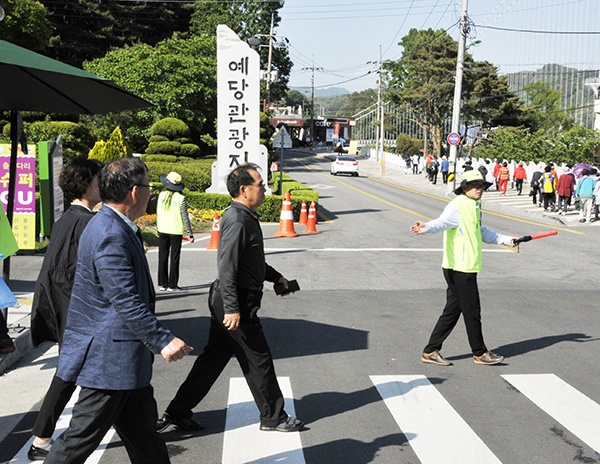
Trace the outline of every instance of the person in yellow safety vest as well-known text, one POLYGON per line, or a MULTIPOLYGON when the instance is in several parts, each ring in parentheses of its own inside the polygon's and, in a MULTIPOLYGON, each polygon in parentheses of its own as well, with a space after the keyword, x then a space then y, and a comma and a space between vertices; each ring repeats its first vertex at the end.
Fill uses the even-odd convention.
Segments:
POLYGON ((462 313, 474 360, 476 364, 491 365, 501 363, 505 358, 488 350, 484 342, 482 333, 480 300, 477 282, 477 273, 482 269, 482 242, 516 247, 515 237, 498 234, 481 225, 481 208, 480 201, 484 190, 490 187, 493 183, 485 181, 479 170, 471 170, 463 174, 461 184, 454 192, 458 197, 449 203, 438 218, 426 223, 417 221, 410 227, 410 231, 418 235, 428 233, 444 232, 442 265, 444 277, 448 285, 446 304, 442 314, 439 318, 421 357, 422 362, 446 366, 453 364, 441 355, 442 344, 454 328, 462 313))
POLYGON ((195 242, 188 214, 188 206, 184 196, 181 192, 184 188, 181 176, 175 172, 171 172, 167 175, 159 177, 166 190, 160 193, 157 203, 157 227, 159 235, 159 252, 158 279, 159 291, 177 292, 183 290, 178 286, 180 259, 183 234, 187 233, 191 243, 195 242))

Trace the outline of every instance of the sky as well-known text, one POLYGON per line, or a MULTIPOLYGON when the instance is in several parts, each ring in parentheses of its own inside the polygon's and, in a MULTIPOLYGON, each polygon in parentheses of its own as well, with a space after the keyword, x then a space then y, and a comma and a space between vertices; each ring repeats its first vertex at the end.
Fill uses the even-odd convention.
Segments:
MULTIPOLYGON (((281 21, 274 31, 278 41, 288 40, 290 57, 294 63, 289 82, 290 87, 310 87, 314 68, 314 88, 342 87, 353 92, 377 87, 379 60, 398 60, 402 55, 402 49, 398 44, 411 29, 445 29, 454 40, 458 40, 462 0, 285 0, 285 5, 280 10, 281 21)), ((501 74, 538 69, 546 63, 556 63, 583 70, 600 70, 600 0, 468 0, 468 16, 472 24, 466 42, 470 54, 478 61, 487 60, 498 66, 501 74), (477 40, 481 43, 468 46, 477 40)))

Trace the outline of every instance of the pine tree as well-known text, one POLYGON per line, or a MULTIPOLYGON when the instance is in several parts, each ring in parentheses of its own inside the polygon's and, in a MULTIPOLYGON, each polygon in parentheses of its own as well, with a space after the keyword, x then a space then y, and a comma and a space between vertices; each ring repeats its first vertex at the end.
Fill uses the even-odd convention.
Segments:
POLYGON ((120 127, 116 127, 110 136, 106 144, 104 151, 104 156, 106 161, 107 161, 119 158, 124 158, 128 156, 127 148, 125 144, 124 138, 120 127))

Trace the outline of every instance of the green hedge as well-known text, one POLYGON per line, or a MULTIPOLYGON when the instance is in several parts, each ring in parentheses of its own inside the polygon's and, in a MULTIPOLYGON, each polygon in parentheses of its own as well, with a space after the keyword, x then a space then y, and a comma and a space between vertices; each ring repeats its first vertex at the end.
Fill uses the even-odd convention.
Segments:
POLYGON ((150 142, 148 146, 145 151, 146 154, 165 154, 176 155, 180 153, 181 145, 179 142, 169 141, 161 141, 159 142, 150 142))
MULTIPOLYGON (((201 210, 214 210, 221 211, 228 207, 231 201, 231 196, 224 194, 213 194, 204 192, 212 183, 212 164, 215 159, 200 159, 196 160, 183 157, 177 157, 175 162, 172 156, 160 155, 143 155, 142 159, 148 167, 150 181, 156 185, 161 185, 159 179, 161 175, 174 171, 180 174, 185 185, 184 193, 189 206, 194 209, 201 210)), ((294 220, 299 221, 302 199, 309 205, 311 201, 318 203, 318 193, 284 173, 282 185, 284 192, 290 192, 291 197, 294 220)), ((280 218, 283 198, 282 194, 266 196, 265 201, 257 211, 262 222, 279 222, 280 218)), ((278 186, 279 174, 274 172, 272 188, 274 192, 278 186)))
POLYGON ((169 140, 169 138, 165 136, 161 135, 152 135, 149 140, 149 143, 170 141, 169 140))
POLYGON ((141 156, 141 160, 145 163, 152 162, 162 162, 175 163, 178 161, 178 157, 174 155, 156 154, 145 154, 141 156))
POLYGON ((181 147, 180 148, 180 154, 191 158, 199 158, 201 155, 201 150, 199 146, 195 144, 191 143, 182 143, 181 147))
MULTIPOLYGON (((96 139, 89 127, 82 123, 76 123, 68 121, 37 121, 29 124, 25 124, 25 130, 29 140, 32 144, 41 141, 54 141, 60 135, 62 135, 63 145, 63 154, 65 162, 77 156, 82 156, 86 157, 95 144, 96 139)), ((3 129, 3 135, 10 140, 10 124, 6 124, 3 129)))
MULTIPOLYGON (((222 194, 214 194, 195 192, 186 192, 186 200, 191 208, 202 210, 223 210, 228 207, 231 202, 231 196, 222 194)), ((257 210, 259 217, 262 222, 279 222, 280 220, 283 197, 278 195, 271 195, 265 197, 265 202, 257 210)), ((317 204, 318 196, 318 192, 305 190, 306 196, 300 195, 292 197, 292 206, 294 221, 298 222, 300 214, 302 199, 309 205, 312 200, 317 204)))
POLYGON ((194 192, 203 192, 212 184, 212 164, 213 160, 208 159, 194 160, 187 159, 177 162, 155 161, 142 157, 148 168, 149 177, 151 182, 160 182, 160 176, 168 173, 174 171, 180 174, 187 190, 194 192))

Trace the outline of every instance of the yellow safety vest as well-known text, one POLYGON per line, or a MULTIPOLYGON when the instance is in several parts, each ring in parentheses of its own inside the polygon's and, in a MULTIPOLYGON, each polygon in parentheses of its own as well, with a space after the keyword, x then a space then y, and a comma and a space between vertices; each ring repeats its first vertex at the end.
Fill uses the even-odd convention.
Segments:
POLYGON ((460 195, 451 202, 457 204, 460 218, 459 224, 457 228, 444 231, 442 268, 468 273, 477 273, 481 271, 482 265, 482 248, 481 221, 481 215, 480 202, 469 198, 464 195, 460 195))
POLYGON ((184 225, 181 210, 184 197, 181 193, 169 191, 168 190, 160 193, 157 203, 157 228, 159 233, 174 235, 184 235, 184 225))

